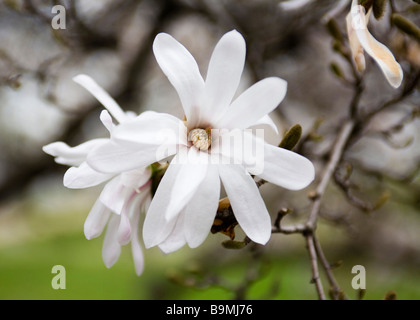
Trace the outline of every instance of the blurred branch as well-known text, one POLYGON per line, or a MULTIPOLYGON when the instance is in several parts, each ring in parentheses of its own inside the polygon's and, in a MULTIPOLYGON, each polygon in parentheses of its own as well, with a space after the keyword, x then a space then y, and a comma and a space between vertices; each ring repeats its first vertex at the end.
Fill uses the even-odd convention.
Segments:
MULTIPOLYGON (((171 8, 164 6, 166 0, 156 1, 156 19, 153 19, 154 24, 145 38, 145 43, 141 43, 140 47, 137 54, 127 67, 127 75, 120 93, 114 98, 120 102, 122 101, 123 106, 135 98, 134 94, 136 90, 134 85, 135 81, 135 77, 142 73, 143 68, 147 66, 148 56, 151 52, 150 48, 156 33, 172 14, 171 8)), ((4 178, 0 183, 0 201, 4 201, 19 193, 35 179, 40 175, 59 170, 63 170, 58 165, 50 166, 53 160, 46 156, 42 155, 35 161, 23 161, 20 163, 12 162, 12 168, 7 173, 4 178)), ((51 139, 55 141, 59 141, 70 142, 83 124, 86 118, 98 107, 99 103, 95 102, 93 104, 84 108, 79 112, 73 114, 57 136, 51 139)), ((31 0, 26 0, 27 9, 34 14, 41 14, 31 0)), ((46 78, 50 75, 43 71, 47 62, 51 60, 51 59, 42 63, 37 71, 40 77, 46 78)), ((8 62, 11 58, 0 50, 0 59, 6 59, 8 62)))
POLYGON ((311 230, 315 230, 316 226, 317 219, 319 212, 322 198, 325 192, 329 182, 342 158, 346 146, 350 137, 351 137, 352 131, 355 125, 355 121, 351 119, 345 122, 340 131, 337 139, 332 149, 330 159, 324 171, 321 175, 321 180, 317 186, 314 194, 312 198, 313 202, 311 210, 308 219, 306 223, 307 228, 311 230))
MULTIPOLYGON (((315 249, 316 234, 315 233, 317 221, 321 206, 321 203, 327 187, 343 156, 348 140, 351 136, 356 120, 350 119, 345 122, 340 131, 337 139, 333 147, 330 155, 330 159, 321 175, 321 179, 316 188, 311 198, 313 201, 309 215, 305 225, 306 229, 304 233, 303 233, 306 239, 307 246, 311 261, 314 282, 315 284, 319 299, 325 300, 325 296, 319 276, 317 266, 319 257, 323 263, 323 267, 327 274, 329 279, 332 278, 331 270, 319 244, 317 245, 318 250, 315 249)), ((335 280, 333 283, 333 297, 337 300, 339 291, 335 280)), ((351 107, 353 108, 356 100, 355 97, 352 101, 351 107)), ((357 97, 361 94, 357 91, 355 95, 357 97)))
POLYGON ((319 241, 316 235, 313 235, 312 241, 313 241, 316 253, 316 254, 319 258, 327 276, 330 286, 330 292, 333 299, 336 300, 340 299, 341 300, 347 300, 347 298, 344 293, 342 289, 339 286, 332 272, 332 268, 325 256, 319 241))
POLYGON ((326 300, 326 298, 322 283, 320 279, 318 267, 317 254, 315 247, 314 241, 314 237, 312 233, 309 233, 305 235, 306 243, 311 263, 312 271, 312 280, 311 282, 315 284, 316 289, 318 296, 320 300, 326 300))
MULTIPOLYGON (((70 48, 80 47, 86 49, 91 49, 101 47, 115 48, 117 43, 117 38, 112 35, 106 35, 93 29, 83 22, 78 16, 73 1, 68 1, 68 19, 67 23, 73 26, 64 30, 55 30, 51 29, 57 39, 70 48)), ((24 9, 30 14, 37 17, 46 24, 50 26, 53 17, 51 12, 46 13, 35 4, 33 0, 24 0, 24 9)), ((108 12, 113 15, 119 10, 113 10, 108 12)), ((119 0, 120 7, 122 2, 119 0)), ((128 2, 134 3, 132 0, 128 2)), ((55 1, 55 5, 59 2, 55 1)))

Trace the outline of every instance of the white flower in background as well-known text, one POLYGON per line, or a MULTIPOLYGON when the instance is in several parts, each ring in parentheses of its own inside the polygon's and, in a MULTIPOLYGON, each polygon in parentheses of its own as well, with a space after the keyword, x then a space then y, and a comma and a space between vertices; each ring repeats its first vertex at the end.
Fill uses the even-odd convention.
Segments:
POLYGON ((367 27, 371 13, 372 7, 367 13, 364 7, 358 4, 358 0, 353 0, 352 3, 350 12, 347 16, 346 20, 347 24, 347 30, 350 46, 357 70, 361 71, 365 70, 366 65, 364 51, 366 51, 377 63, 391 86, 397 88, 400 86, 403 79, 403 72, 401 66, 395 59, 390 50, 384 45, 376 40, 370 33, 367 27))
MULTIPOLYGON (((140 213, 146 210, 151 200, 151 170, 147 168, 139 168, 129 172, 106 174, 94 170, 86 163, 86 158, 91 150, 107 143, 110 139, 93 139, 72 148, 63 142, 55 142, 43 147, 45 152, 55 157, 55 162, 72 167, 65 172, 63 182, 66 187, 75 189, 92 187, 102 183, 108 181, 85 221, 84 232, 87 239, 99 237, 108 224, 103 245, 103 259, 105 264, 109 269, 118 259, 121 252, 121 246, 131 242, 132 253, 136 272, 139 276, 143 272, 144 264, 143 254, 138 235, 140 213)), ((124 113, 115 101, 87 75, 79 75, 73 79, 93 94, 109 111, 120 123, 131 120, 133 116, 129 113, 124 113)), ((111 134, 115 128, 110 114, 105 109, 100 116, 101 121, 111 134)))
MULTIPOLYGON (((224 35, 215 47, 209 65, 206 80, 202 78, 195 60, 186 48, 168 34, 162 33, 155 38, 153 49, 157 62, 179 95, 186 118, 185 122, 171 115, 148 112, 129 122, 124 122, 115 128, 110 141, 96 148, 88 155, 87 162, 95 170, 108 174, 140 168, 170 156, 174 156, 155 194, 146 216, 143 229, 144 244, 148 248, 158 245, 164 252, 175 251, 187 243, 192 248, 199 246, 208 235, 216 214, 222 182, 233 209, 237 221, 246 234, 255 242, 265 244, 271 236, 271 219, 254 180, 248 171, 246 163, 223 163, 212 161, 213 156, 229 157, 224 151, 230 147, 223 144, 230 139, 219 139, 259 123, 271 123, 268 114, 276 108, 285 96, 287 84, 284 80, 274 77, 264 79, 255 84, 233 101, 245 63, 246 46, 243 37, 235 30, 224 35)), ((314 166, 309 160, 293 152, 266 143, 248 132, 242 136, 263 148, 264 171, 258 176, 285 188, 296 190, 306 187, 314 178, 314 166)))
POLYGON ((279 6, 282 10, 286 11, 290 11, 299 9, 305 6, 313 0, 287 0, 279 3, 279 6))

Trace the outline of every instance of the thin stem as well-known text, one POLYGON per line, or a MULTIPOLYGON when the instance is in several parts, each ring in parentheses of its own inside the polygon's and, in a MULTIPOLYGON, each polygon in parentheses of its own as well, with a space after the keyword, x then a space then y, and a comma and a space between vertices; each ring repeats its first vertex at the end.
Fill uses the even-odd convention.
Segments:
MULTIPOLYGON (((333 300, 338 300, 343 293, 343 292, 338 285, 337 281, 336 281, 331 269, 331 266, 325 256, 319 241, 315 234, 314 236, 313 234, 313 240, 316 252, 326 274, 332 290, 331 292, 333 300)), ((347 299, 345 296, 343 298, 347 299)))
POLYGON ((322 284, 321 280, 320 280, 318 267, 317 254, 315 248, 313 234, 308 232, 305 236, 307 246, 309 255, 310 256, 312 271, 312 280, 315 285, 319 299, 322 300, 326 300, 326 298, 322 284))
POLYGON ((304 225, 295 225, 293 226, 278 226, 280 227, 273 226, 272 229, 272 233, 293 234, 299 233, 301 234, 305 233, 307 230, 306 226, 304 225))
POLYGON ((352 133, 355 123, 356 122, 352 119, 346 121, 342 128, 334 145, 332 153, 329 161, 322 175, 322 178, 315 191, 315 197, 313 197, 313 202, 311 210, 308 219, 306 223, 307 228, 311 230, 315 230, 316 226, 317 218, 320 210, 321 202, 323 196, 325 192, 329 182, 335 171, 341 159, 348 141, 352 133))

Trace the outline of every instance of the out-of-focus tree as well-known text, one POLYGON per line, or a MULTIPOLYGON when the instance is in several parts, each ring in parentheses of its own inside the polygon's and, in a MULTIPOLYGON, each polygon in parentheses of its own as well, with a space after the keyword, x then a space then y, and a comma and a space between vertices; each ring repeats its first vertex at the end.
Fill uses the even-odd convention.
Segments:
MULTIPOLYGON (((96 79, 119 103, 124 109, 139 112, 150 110, 169 112, 183 117, 176 94, 159 71, 152 55, 152 42, 158 32, 168 32, 183 43, 195 56, 202 70, 206 70, 207 54, 222 33, 232 29, 238 29, 247 41, 247 55, 245 77, 240 88, 268 76, 278 76, 288 81, 288 92, 285 100, 272 115, 283 137, 269 137, 278 144, 294 124, 301 124, 302 135, 293 150, 311 159, 317 165, 316 181, 304 192, 293 194, 258 181, 273 217, 273 234, 302 234, 309 254, 313 278, 320 299, 326 298, 325 285, 329 286, 332 299, 347 298, 332 274, 332 266, 322 248, 317 231, 318 221, 344 227, 353 237, 346 246, 359 251, 371 249, 378 258, 392 252, 398 260, 419 266, 420 258, 418 228, 420 224, 419 209, 420 187, 418 176, 420 165, 420 134, 418 118, 420 114, 420 6, 417 1, 358 1, 370 15, 367 30, 395 56, 404 74, 401 86, 396 89, 390 86, 368 48, 364 48, 365 69, 361 71, 354 57, 345 19, 351 11, 351 1, 317 0, 308 1, 176 0, 114 0, 100 1, 78 0, 3 0, 0 4, 0 201, 7 201, 20 196, 32 182, 51 174, 62 174, 61 168, 41 151, 41 146, 58 139, 72 145, 104 134, 98 122, 99 104, 70 80, 76 74, 85 73, 96 79), (51 23, 55 14, 50 10, 57 5, 64 6, 66 16, 66 29, 53 29, 51 23), (320 282, 320 272, 327 274, 327 284, 320 282), (392 228, 396 221, 403 224, 403 229, 392 228)), ((237 298, 245 298, 248 286, 264 272, 263 249, 246 239, 226 240, 223 247, 252 249, 254 253, 249 273, 240 286, 228 289, 234 291, 237 298)), ((217 277, 202 275, 202 282, 193 280, 194 285, 223 285, 217 277)), ((233 218, 228 206, 219 208, 218 215, 233 218)), ((175 277, 175 281, 185 285, 183 279, 175 277)))

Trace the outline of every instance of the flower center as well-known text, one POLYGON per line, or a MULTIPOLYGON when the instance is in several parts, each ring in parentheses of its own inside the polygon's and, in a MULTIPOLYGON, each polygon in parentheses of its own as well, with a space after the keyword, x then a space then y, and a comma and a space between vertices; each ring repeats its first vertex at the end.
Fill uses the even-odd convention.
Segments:
POLYGON ((189 133, 189 139, 195 147, 199 149, 200 150, 208 150, 211 145, 211 129, 209 128, 203 129, 199 128, 198 128, 191 130, 189 133))

